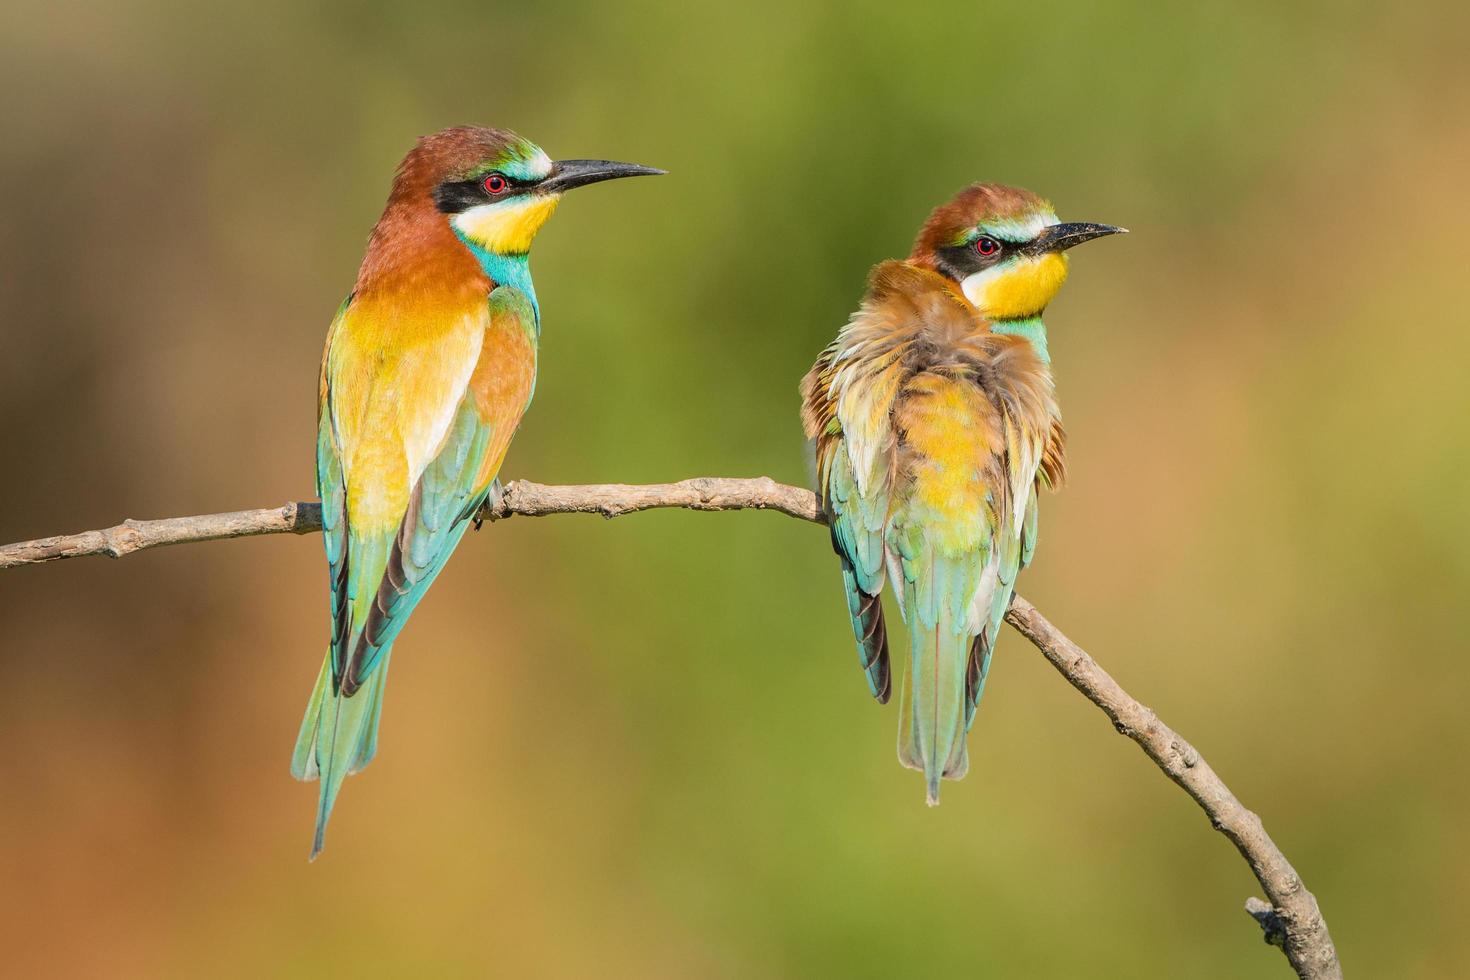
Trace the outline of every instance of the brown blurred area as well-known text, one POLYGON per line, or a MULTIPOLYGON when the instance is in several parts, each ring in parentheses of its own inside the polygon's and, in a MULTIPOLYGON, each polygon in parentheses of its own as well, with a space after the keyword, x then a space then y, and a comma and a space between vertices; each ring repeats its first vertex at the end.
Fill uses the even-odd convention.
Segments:
MULTIPOLYGON (((1021 590, 1198 747, 1267 826, 1317 894, 1351 977, 1443 978, 1460 972, 1470 878, 1464 840, 1470 507, 1466 253, 1470 21, 1462 4, 1031 8, 952 3, 918 14, 893 6, 495 4, 199 6, 9 2, 0 12, 0 466, 0 541, 310 497, 317 359, 398 159, 418 135, 461 121, 512 126, 559 156, 627 159, 668 168, 671 176, 578 192, 540 236, 534 266, 545 319, 541 381, 504 475, 562 483, 759 474, 805 482, 794 384, 854 305, 869 265, 904 251, 927 209, 973 178, 1019 182, 1052 197, 1064 218, 1127 224, 1133 235, 1081 249, 1048 320, 1070 438, 1071 485, 1043 503, 1041 548, 1021 590)), ((0 572, 0 973, 23 977, 298 976, 1284 976, 1240 907, 1256 883, 1199 812, 1012 633, 1005 634, 972 740, 972 771, 934 811, 894 757, 895 710, 873 706, 851 653, 835 565, 822 532, 770 514, 649 513, 609 523, 575 517, 500 522, 469 538, 399 641, 378 761, 346 784, 323 858, 307 864, 315 789, 290 780, 286 762, 326 638, 326 575, 318 538, 277 536, 0 572)))

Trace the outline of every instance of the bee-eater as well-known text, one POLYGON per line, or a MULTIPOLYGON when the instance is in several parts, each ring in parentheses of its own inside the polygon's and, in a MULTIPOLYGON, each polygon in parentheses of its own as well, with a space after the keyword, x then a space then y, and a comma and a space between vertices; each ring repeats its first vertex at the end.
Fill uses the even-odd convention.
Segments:
POLYGON ((445 563, 488 494, 535 387, 540 314, 527 260, 531 242, 567 190, 601 181, 664 171, 606 160, 551 160, 538 146, 506 130, 461 126, 421 139, 399 166, 385 209, 371 234, 355 285, 330 326, 320 376, 316 466, 331 587, 331 630, 328 651, 306 711, 291 765, 296 778, 321 780, 312 858, 320 852, 328 819, 345 776, 363 769, 374 757, 391 650, 398 633, 445 563))
POLYGON ((925 774, 928 803, 937 804, 941 778, 961 779, 968 767, 965 738, 982 692, 994 645, 1020 569, 1030 562, 1037 539, 1037 489, 1059 487, 1064 477, 1064 442, 1042 314, 1067 277, 1067 248, 1123 229, 1106 225, 1059 222, 1050 204, 1025 189, 976 183, 930 214, 907 260, 882 262, 872 270, 861 306, 801 382, 804 430, 815 443, 818 488, 840 563, 858 654, 872 694, 883 704, 892 687, 880 591, 889 577, 912 643, 900 706, 900 762, 925 774))

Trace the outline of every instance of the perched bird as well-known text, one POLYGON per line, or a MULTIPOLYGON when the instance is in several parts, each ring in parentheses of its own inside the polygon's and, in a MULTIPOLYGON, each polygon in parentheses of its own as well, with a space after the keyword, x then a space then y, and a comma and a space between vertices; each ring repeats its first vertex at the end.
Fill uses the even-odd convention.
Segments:
POLYGON ((326 826, 343 780, 373 760, 392 644, 488 496, 513 434, 534 392, 541 316, 527 261, 531 242, 567 190, 614 178, 664 173, 658 169, 601 160, 551 160, 538 146, 506 130, 461 126, 421 139, 399 166, 384 212, 373 229, 354 287, 330 326, 320 375, 317 474, 331 587, 331 630, 329 648, 307 708, 291 766, 296 778, 321 780, 312 858, 321 851, 326 826))
POLYGON ((901 703, 899 754, 902 764, 925 773, 928 803, 937 804, 941 778, 959 779, 968 768, 965 738, 980 698, 999 628, 1012 596, 1017 573, 1030 562, 1036 542, 1038 488, 1057 488, 1064 478, 1064 443, 1042 314, 1067 277, 1067 248, 1123 229, 1101 224, 1059 222, 1050 204, 1025 189, 976 183, 931 213, 906 261, 886 261, 873 268, 862 304, 801 382, 803 428, 815 444, 818 489, 838 555, 859 655, 872 695, 885 703, 892 692, 887 637, 880 594, 888 577, 912 639, 901 703))

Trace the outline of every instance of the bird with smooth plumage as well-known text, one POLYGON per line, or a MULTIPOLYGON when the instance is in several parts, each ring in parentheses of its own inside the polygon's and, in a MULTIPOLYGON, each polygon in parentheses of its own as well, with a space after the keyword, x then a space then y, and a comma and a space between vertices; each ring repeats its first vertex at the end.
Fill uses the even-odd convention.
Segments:
POLYGON ((320 376, 316 462, 331 590, 329 647, 303 720, 291 767, 297 778, 321 780, 312 858, 321 851, 327 824, 345 776, 365 768, 375 755, 390 655, 398 634, 452 553, 493 486, 507 449, 534 391, 541 318, 528 264, 531 243, 566 191, 590 183, 664 171, 604 160, 552 160, 534 144, 506 130, 461 126, 421 139, 398 168, 385 209, 373 230, 354 287, 330 326, 320 376))

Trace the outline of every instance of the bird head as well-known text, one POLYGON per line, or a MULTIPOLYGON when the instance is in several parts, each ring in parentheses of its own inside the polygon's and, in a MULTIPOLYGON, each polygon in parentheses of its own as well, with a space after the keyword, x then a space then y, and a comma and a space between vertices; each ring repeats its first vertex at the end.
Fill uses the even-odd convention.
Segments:
POLYGON ((541 148, 511 131, 478 127, 455 127, 421 139, 400 166, 392 197, 419 200, 426 194, 438 212, 444 215, 459 237, 488 252, 503 255, 523 255, 566 191, 601 181, 631 176, 661 174, 663 170, 604 160, 551 160, 541 148))
POLYGON ((1027 190, 996 184, 973 184, 933 212, 920 232, 909 260, 952 279, 981 314, 994 320, 1027 318, 1040 314, 1061 288, 1067 274, 1067 249, 1091 239, 1127 231, 1120 227, 1091 223, 1060 223, 1050 203, 1027 190))

